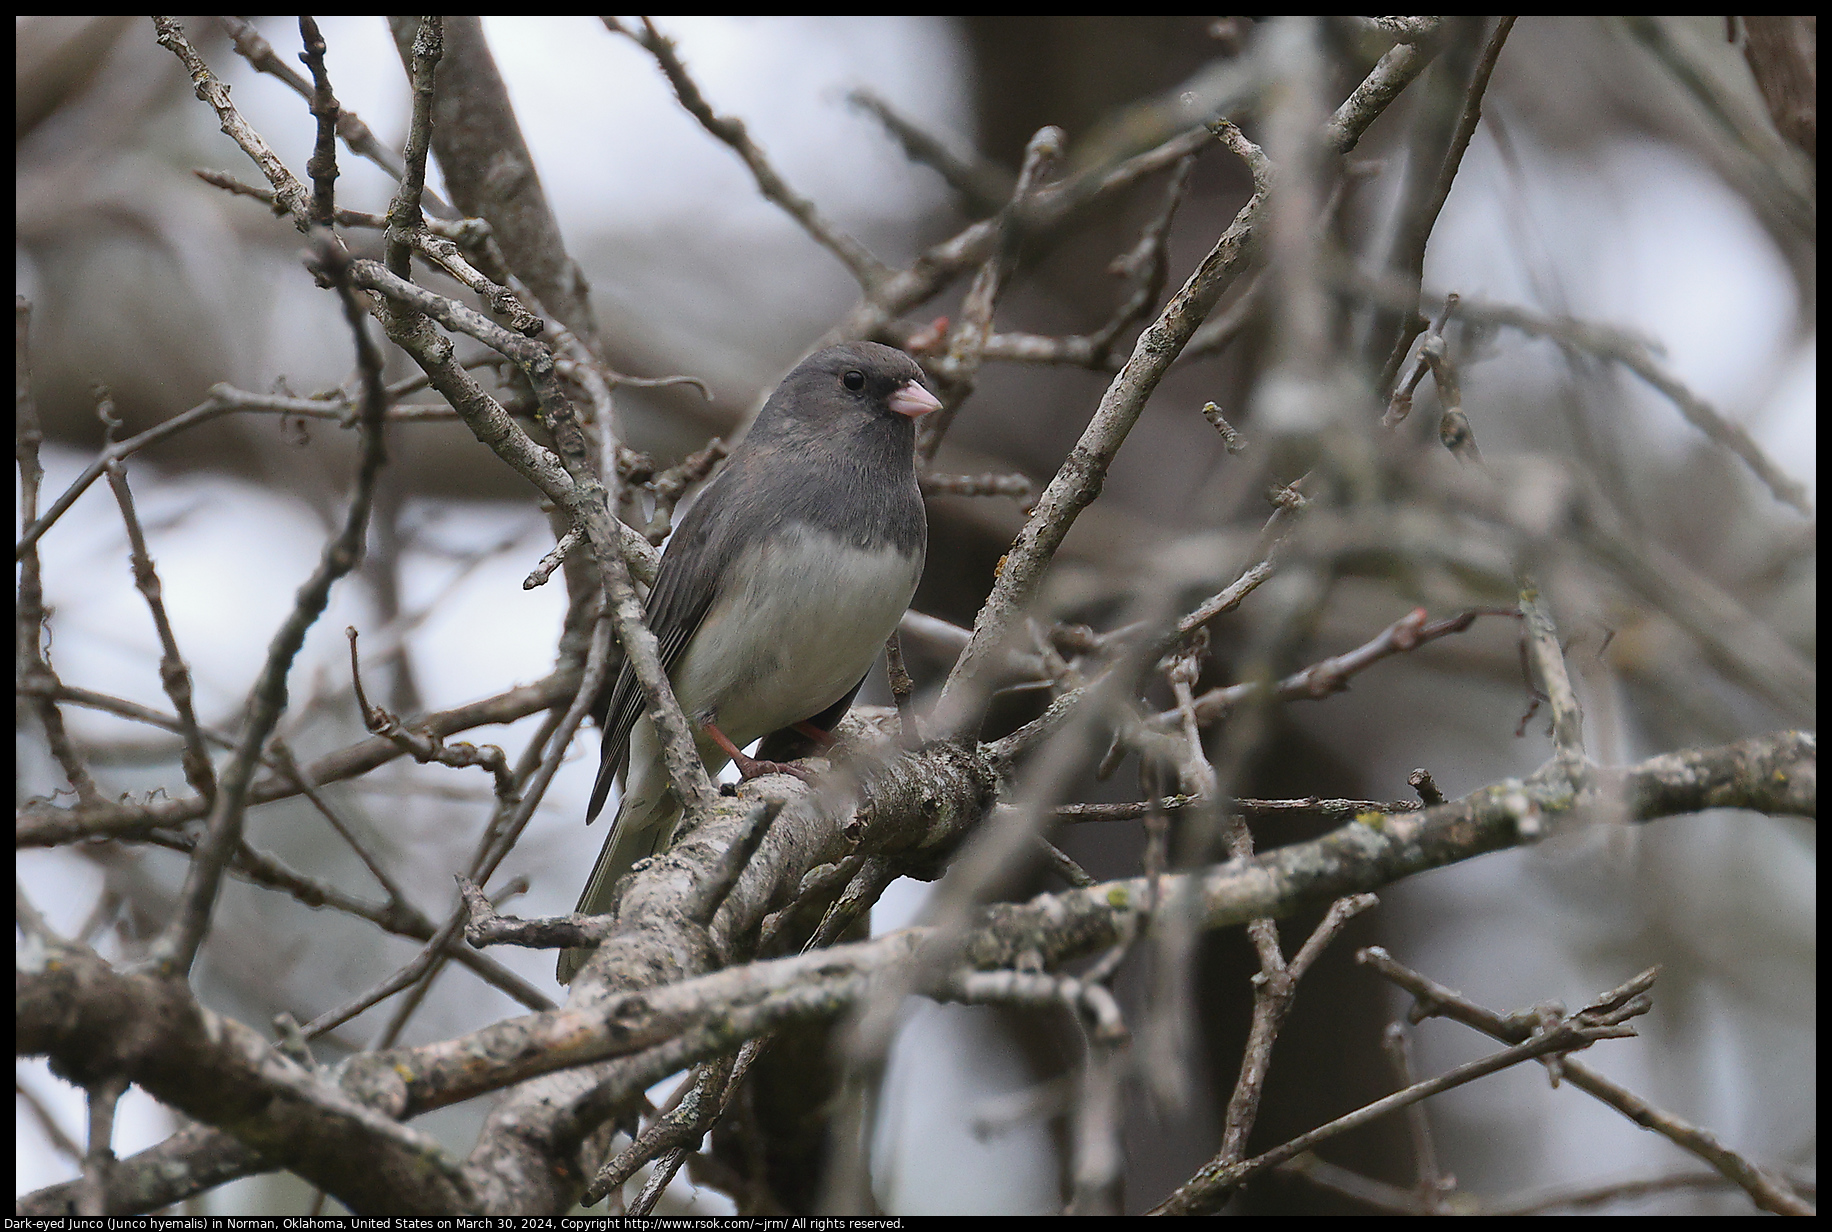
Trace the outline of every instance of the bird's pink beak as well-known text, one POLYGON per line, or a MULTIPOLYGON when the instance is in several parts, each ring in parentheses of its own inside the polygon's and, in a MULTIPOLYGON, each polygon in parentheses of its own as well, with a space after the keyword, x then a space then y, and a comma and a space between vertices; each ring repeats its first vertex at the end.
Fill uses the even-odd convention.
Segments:
POLYGON ((892 410, 913 420, 941 408, 942 404, 933 394, 913 380, 904 384, 890 396, 889 405, 892 410))

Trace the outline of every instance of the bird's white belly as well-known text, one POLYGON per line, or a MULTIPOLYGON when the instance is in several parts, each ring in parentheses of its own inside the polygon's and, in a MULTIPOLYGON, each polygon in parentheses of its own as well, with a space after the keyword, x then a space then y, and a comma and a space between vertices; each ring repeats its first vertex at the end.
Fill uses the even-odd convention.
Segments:
POLYGON ((842 697, 866 672, 912 599, 923 561, 889 548, 865 551, 805 525, 773 537, 766 548, 735 568, 673 675, 677 697, 693 722, 713 721, 740 748, 781 727, 813 716, 842 697))

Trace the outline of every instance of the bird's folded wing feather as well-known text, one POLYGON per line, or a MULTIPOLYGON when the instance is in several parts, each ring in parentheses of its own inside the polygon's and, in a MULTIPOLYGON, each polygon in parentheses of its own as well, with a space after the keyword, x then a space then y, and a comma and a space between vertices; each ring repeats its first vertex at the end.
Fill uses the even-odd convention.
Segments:
MULTIPOLYGON (((672 673, 716 598, 731 542, 704 544, 697 551, 664 553, 645 611, 646 622, 657 640, 658 657, 664 673, 672 673)), ((605 718, 600 768, 587 813, 588 825, 602 809, 617 769, 626 752, 633 727, 643 711, 645 695, 626 656, 612 690, 605 718)), ((714 493, 707 491, 676 530, 677 535, 701 535, 701 521, 693 515, 714 493)))

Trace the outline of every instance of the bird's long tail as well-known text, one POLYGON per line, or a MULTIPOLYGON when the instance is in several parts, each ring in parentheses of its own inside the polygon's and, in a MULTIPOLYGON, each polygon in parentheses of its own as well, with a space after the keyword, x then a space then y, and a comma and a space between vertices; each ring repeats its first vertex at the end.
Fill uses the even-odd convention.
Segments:
MULTIPOLYGON (((681 816, 681 809, 670 792, 661 792, 659 797, 646 802, 625 796, 575 910, 579 914, 605 914, 615 906, 617 883, 638 861, 664 852, 670 845, 681 816)), ((556 977, 561 984, 569 984, 595 947, 564 949, 559 956, 556 977)))

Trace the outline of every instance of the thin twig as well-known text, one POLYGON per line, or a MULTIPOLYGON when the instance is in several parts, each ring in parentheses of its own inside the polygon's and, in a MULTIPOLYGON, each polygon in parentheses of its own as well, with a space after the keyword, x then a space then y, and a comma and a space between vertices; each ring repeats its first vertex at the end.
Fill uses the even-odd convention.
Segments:
POLYGON ((1336 1136, 1423 1100, 1528 1060, 1585 1048, 1599 1040, 1634 1036, 1633 1028, 1615 1021, 1596 1022, 1582 1012, 1559 1022, 1531 1039, 1412 1086, 1318 1127, 1258 1156, 1232 1164, 1209 1164, 1151 1212, 1159 1214, 1213 1213, 1243 1182, 1336 1136))
MULTIPOLYGON (((1483 615, 1516 615, 1505 609, 1473 609, 1442 620, 1430 621, 1421 607, 1407 614, 1357 648, 1317 662, 1274 682, 1250 681, 1211 689, 1193 699, 1196 719, 1204 725, 1218 721, 1264 693, 1279 700, 1319 700, 1347 689, 1351 678, 1387 658, 1415 650, 1435 640, 1467 631, 1483 615)), ((1177 722, 1177 713, 1169 709, 1153 718, 1160 727, 1167 728, 1177 722)))
MULTIPOLYGON (((1658 1133, 1708 1163, 1731 1182, 1746 1191, 1760 1208, 1779 1214, 1814 1214, 1781 1178, 1724 1146, 1714 1135, 1656 1107, 1577 1060, 1566 1057, 1560 1060, 1560 1078, 1618 1111, 1637 1124, 1658 1133)), ((1381 947, 1370 947, 1360 952, 1357 959, 1416 998, 1408 1017, 1415 1022, 1431 1016, 1449 1017, 1506 1043, 1527 1039, 1535 1028, 1531 1018, 1499 1015, 1397 963, 1381 947)))
MULTIPOLYGON (((50 846, 93 838, 137 838, 207 816, 210 807, 197 796, 186 796, 174 800, 154 799, 131 805, 99 800, 72 808, 49 810, 26 803, 16 821, 16 843, 21 846, 50 846)), ((441 737, 492 723, 508 723, 566 702, 579 690, 579 674, 563 670, 534 683, 452 709, 419 716, 411 725, 441 737)), ((357 778, 403 754, 399 747, 384 738, 368 738, 322 756, 303 768, 307 780, 315 786, 357 778)), ((250 790, 250 803, 262 804, 299 795, 299 785, 289 776, 277 775, 255 781, 250 790)), ((83 693, 59 686, 53 695, 88 704, 83 693)), ((98 708, 121 712, 118 705, 101 704, 98 708)))
POLYGON ((961 306, 959 322, 950 333, 945 354, 933 365, 944 394, 942 408, 923 422, 918 433, 917 450, 918 464, 926 468, 932 461, 956 414, 974 389, 993 315, 1017 259, 1018 221, 1023 206, 1063 154, 1064 134, 1058 127, 1040 127, 1027 144, 1022 165, 1010 202, 997 218, 1000 228, 994 250, 978 269, 961 306))
POLYGON ((175 915, 152 947, 150 960, 167 975, 188 972, 206 932, 224 871, 240 840, 249 786, 264 745, 287 705, 286 678, 307 632, 326 606, 332 584, 353 569, 360 558, 377 479, 385 458, 381 423, 387 400, 381 379, 382 359, 366 333, 363 313, 348 279, 349 265, 329 242, 319 245, 318 261, 337 287, 352 334, 366 390, 362 408, 362 449, 353 494, 340 532, 327 547, 319 567, 298 592, 294 608, 270 644, 267 660, 250 696, 247 717, 238 748, 223 772, 204 838, 190 866, 175 915))
POLYGON ((215 110, 222 130, 255 162, 275 192, 278 204, 301 232, 309 231, 313 223, 310 194, 256 130, 244 120, 230 101, 229 90, 213 73, 189 41, 180 23, 169 17, 153 16, 158 42, 180 59, 189 74, 197 97, 215 110))
POLYGON ((313 76, 313 86, 309 97, 310 111, 316 122, 316 139, 313 153, 307 162, 307 171, 314 185, 311 213, 314 225, 329 228, 335 216, 335 184, 338 174, 336 151, 336 132, 341 109, 330 82, 325 62, 326 45, 316 21, 310 15, 301 15, 298 20, 304 50, 302 57, 313 76))
POLYGON ((970 214, 982 217, 995 213, 1012 195, 1013 178, 1008 171, 986 160, 958 158, 941 142, 895 110, 887 101, 868 90, 856 89, 847 94, 847 102, 877 118, 911 160, 932 167, 963 200, 970 214))
POLYGON ((115 1117, 119 1101, 129 1083, 119 1076, 110 1076, 93 1081, 86 1087, 88 1120, 87 1147, 83 1157, 83 1174, 76 1214, 91 1217, 114 1215, 110 1183, 116 1162, 112 1145, 115 1117))
MULTIPOLYGON (((877 336, 890 330, 898 317, 928 300, 969 269, 977 268, 996 251, 1002 230, 998 217, 978 221, 951 238, 924 251, 908 268, 894 273, 860 301, 825 337, 825 342, 877 336)), ((1031 196, 1022 220, 1022 234, 1031 242, 1054 235, 1096 201, 1113 196, 1214 142, 1215 138, 1207 127, 1197 126, 1172 137, 1151 149, 1111 166, 1098 166, 1046 186, 1031 196)))
POLYGON ((80 1164, 83 1157, 82 1147, 71 1138, 42 1099, 16 1075, 16 1096, 23 1104, 48 1140, 52 1148, 67 1159, 80 1164))
MULTIPOLYGON (((216 19, 229 34, 236 49, 258 72, 271 74, 285 84, 303 99, 311 101, 314 87, 279 55, 254 24, 239 17, 218 15, 216 19)), ((403 174, 399 157, 372 132, 357 114, 340 105, 336 114, 336 133, 352 151, 376 165, 395 180, 403 174)), ((445 219, 456 213, 450 206, 428 192, 427 204, 445 219)), ((339 224, 343 223, 340 210, 339 224)))
POLYGON ((193 704, 194 696, 190 671, 178 646, 163 600, 163 589, 145 539, 123 468, 116 462, 106 471, 128 534, 135 583, 148 606, 161 647, 160 681, 176 712, 177 729, 182 739, 181 764, 186 780, 204 801, 213 800, 216 788, 214 770, 193 704))
MULTIPOLYGON (((35 537, 22 537, 18 553, 19 573, 15 619, 17 675, 22 685, 32 688, 32 708, 40 721, 50 752, 76 792, 80 806, 96 806, 103 797, 84 760, 69 737, 56 697, 63 687, 49 661, 45 635, 46 620, 41 567, 35 537)), ((33 520, 43 474, 39 456, 42 433, 32 392, 29 344, 30 304, 22 297, 16 297, 16 456, 20 477, 20 519, 33 520)), ((47 524, 55 518, 49 513, 35 521, 47 524)))
MULTIPOLYGON (((1376 389, 1389 390, 1421 326, 1418 301, 1426 247, 1481 116, 1481 104, 1492 72, 1515 19, 1505 15, 1498 19, 1464 84, 1462 105, 1447 133, 1442 122, 1450 118, 1447 106, 1424 108, 1424 119, 1416 124, 1405 201, 1400 208, 1400 229, 1389 264, 1412 289, 1413 300, 1392 316, 1383 315, 1376 320, 1372 343, 1386 350, 1376 389), (1439 159, 1435 168, 1429 164, 1429 158, 1439 159)), ((1460 70, 1469 61, 1461 39, 1452 34, 1453 50, 1440 64, 1439 71, 1460 70)), ((1453 18, 1459 31, 1472 19, 1453 18)), ((1456 83, 1445 83, 1446 93, 1456 83)))
POLYGON ((750 136, 742 120, 721 116, 712 109, 676 52, 674 41, 661 34, 648 17, 642 17, 640 31, 625 26, 615 17, 603 17, 606 28, 631 39, 650 53, 663 70, 683 107, 712 135, 733 149, 749 168, 763 196, 787 212, 807 233, 842 262, 869 295, 892 273, 858 241, 822 216, 812 202, 795 192, 779 174, 750 136))
MULTIPOLYGON (((1591 355, 1624 366, 1669 399, 1687 420, 1712 441, 1738 457, 1777 499, 1810 518, 1814 510, 1805 485, 1787 474, 1742 427, 1690 389, 1661 363, 1654 344, 1628 330, 1564 316, 1548 316, 1515 306, 1461 296, 1456 307, 1456 318, 1479 323, 1500 325, 1551 340, 1566 350, 1591 355)), ((1404 301, 1404 288, 1337 265, 1331 275, 1352 292, 1388 302, 1404 301)))
MULTIPOLYGON (((1035 510, 1014 542, 976 622, 973 640, 955 663, 935 709, 934 724, 941 735, 952 735, 978 721, 977 707, 968 704, 965 693, 1003 650, 1010 627, 1034 594, 1050 561, 1082 510, 1099 494, 1109 465, 1175 356, 1246 264, 1269 184, 1258 178, 1254 194, 1156 321, 1140 334, 1130 359, 1109 387, 1087 429, 1036 503, 1035 510)), ((1223 139, 1251 165, 1259 158, 1257 149, 1224 120, 1223 139)))

